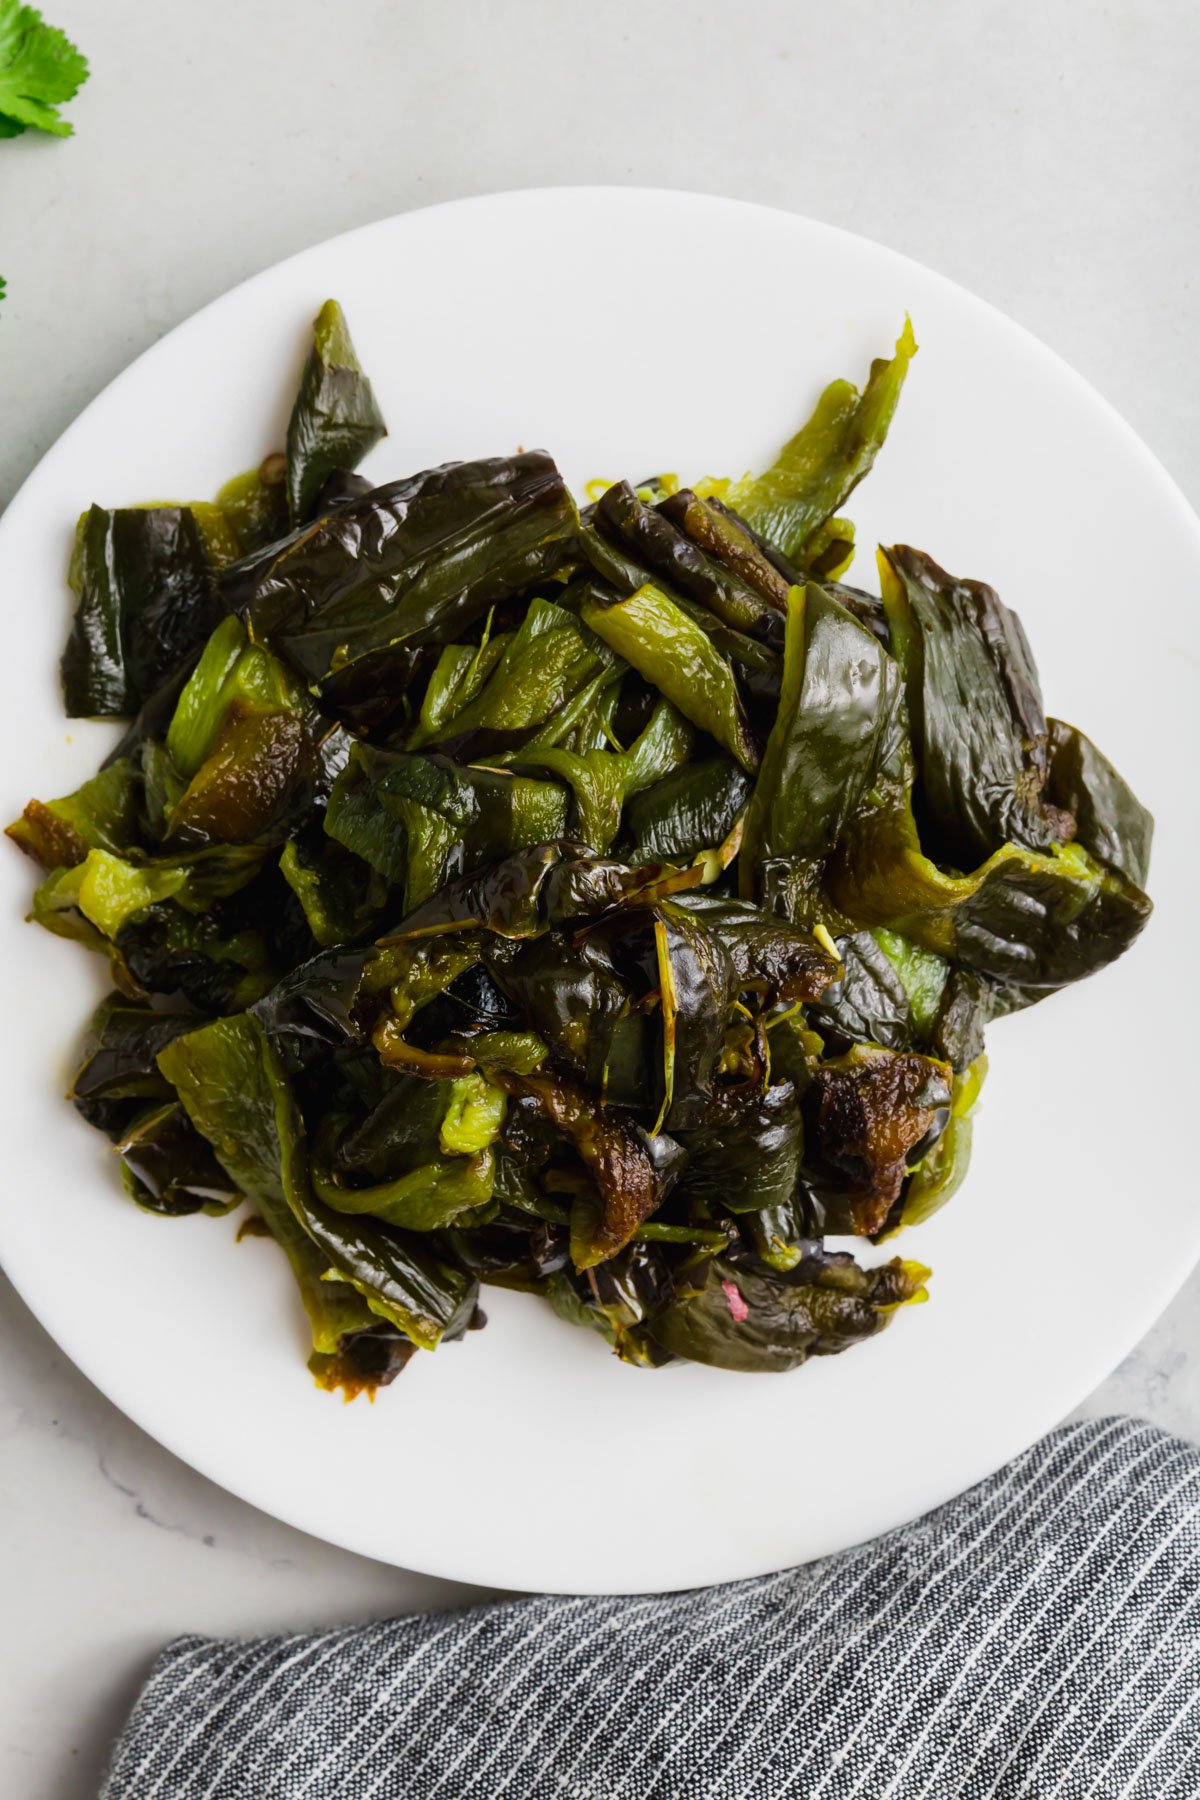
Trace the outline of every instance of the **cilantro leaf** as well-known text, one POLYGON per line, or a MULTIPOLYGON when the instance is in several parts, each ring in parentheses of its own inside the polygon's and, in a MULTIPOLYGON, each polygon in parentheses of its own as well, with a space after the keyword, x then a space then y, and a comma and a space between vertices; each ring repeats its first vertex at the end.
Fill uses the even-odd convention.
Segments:
POLYGON ((88 62, 61 30, 45 24, 38 10, 17 0, 0 0, 0 139, 17 135, 30 126, 61 136, 72 134, 72 125, 58 116, 57 105, 71 99, 88 76, 88 62))

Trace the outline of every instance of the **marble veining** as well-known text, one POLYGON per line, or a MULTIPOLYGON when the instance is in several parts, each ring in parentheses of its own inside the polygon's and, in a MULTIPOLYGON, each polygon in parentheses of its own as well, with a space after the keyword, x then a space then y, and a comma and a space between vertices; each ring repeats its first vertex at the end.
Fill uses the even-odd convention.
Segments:
MULTIPOLYGON (((107 1465, 102 1453, 97 1459, 97 1466, 102 1477, 112 1488, 132 1501, 136 1516, 163 1531, 179 1533, 201 1543, 209 1548, 216 1548, 217 1540, 212 1533, 198 1535, 179 1522, 172 1522, 159 1518, 142 1500, 136 1487, 129 1486, 118 1480, 107 1465)), ((272 1566, 292 1567, 291 1559, 273 1559, 272 1566)))

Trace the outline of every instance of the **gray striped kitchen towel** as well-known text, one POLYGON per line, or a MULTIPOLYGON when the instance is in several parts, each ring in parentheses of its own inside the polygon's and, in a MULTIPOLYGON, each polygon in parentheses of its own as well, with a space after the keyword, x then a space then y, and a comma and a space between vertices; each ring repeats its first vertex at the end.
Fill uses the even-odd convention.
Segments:
MULTIPOLYGON (((1200 1792, 1200 1452, 1140 1421, 1114 1419, 1066 1425, 959 1500, 864 1547, 773 1576, 680 1595, 636 1598, 540 1598, 249 1643, 180 1638, 160 1656, 119 1743, 102 1800, 550 1800, 974 1800, 1053 1796, 1068 1800, 1193 1800, 1200 1792)), ((730 1530, 753 1530, 753 1507, 730 1530)))

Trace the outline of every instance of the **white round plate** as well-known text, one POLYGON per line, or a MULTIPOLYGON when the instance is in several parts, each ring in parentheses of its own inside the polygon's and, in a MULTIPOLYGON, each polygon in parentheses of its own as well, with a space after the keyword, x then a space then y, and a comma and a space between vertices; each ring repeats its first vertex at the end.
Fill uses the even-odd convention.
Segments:
POLYGON ((286 1521, 359 1552, 448 1577, 517 1588, 609 1592, 674 1589, 765 1572, 866 1539, 956 1495, 1026 1446, 1085 1397, 1148 1328, 1200 1254, 1200 1213, 1191 1176, 1197 1000, 1195 779, 1200 663, 1195 651, 1200 525, 1160 466, 1109 407, 1045 347, 976 298, 900 255, 810 220, 697 194, 561 188, 480 198, 389 219, 294 256, 212 304, 146 353, 93 403, 38 466, 0 523, 0 588, 5 596, 0 734, 6 811, 68 791, 96 767, 112 731, 64 720, 56 670, 70 611, 63 577, 73 522, 84 504, 201 497, 279 444, 312 316, 327 295, 339 297, 392 431, 366 465, 380 479, 448 460, 544 445, 573 483, 660 470, 736 474, 767 461, 835 375, 861 380, 911 312, 920 345, 887 447, 851 505, 861 549, 851 577, 874 587, 873 544, 910 541, 959 574, 987 579, 1021 612, 1039 659, 1048 709, 1091 733, 1158 816, 1151 926, 1124 962, 990 1032, 991 1064, 967 1187, 901 1248, 934 1266, 931 1297, 866 1346, 772 1379, 685 1366, 639 1372, 532 1298, 492 1290, 487 1331, 415 1362, 375 1404, 342 1405, 307 1377, 302 1316, 283 1259, 268 1241, 234 1242, 236 1220, 147 1218, 124 1199, 103 1143, 61 1099, 80 1027, 103 982, 88 955, 21 922, 36 872, 14 849, 0 856, 5 1013, 0 1260, 30 1306, 80 1368, 143 1428, 210 1478, 286 1521))

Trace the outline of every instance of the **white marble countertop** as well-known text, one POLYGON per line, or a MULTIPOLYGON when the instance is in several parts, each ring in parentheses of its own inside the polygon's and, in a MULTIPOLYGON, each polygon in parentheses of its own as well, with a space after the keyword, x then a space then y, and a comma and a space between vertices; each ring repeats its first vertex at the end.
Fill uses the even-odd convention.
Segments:
MULTIPOLYGON (((835 9, 753 0, 736 9, 552 0, 343 0, 331 39, 328 0, 41 1, 91 58, 93 77, 69 111, 78 137, 0 142, 0 267, 10 290, 0 313, 0 504, 87 400, 155 338, 234 282, 308 243, 382 215, 473 192, 550 183, 613 182, 706 189, 807 212, 900 248, 979 292, 1043 337, 1103 391, 1200 502, 1198 326, 1200 12, 1127 0, 961 5, 954 0, 846 0, 835 9)), ((0 1278, 0 1521, 5 1549, 0 1657, 0 1796, 34 1800, 90 1800, 112 1735, 158 1647, 178 1632, 253 1633, 461 1602, 480 1593, 371 1563, 287 1529, 208 1484, 126 1422, 65 1360, 0 1278)), ((1200 1441, 1200 1277, 1194 1277, 1157 1327, 1082 1410, 1137 1412, 1200 1441)), ((1131 1174, 1130 1229, 1136 1231, 1136 1170, 1131 1174)))

